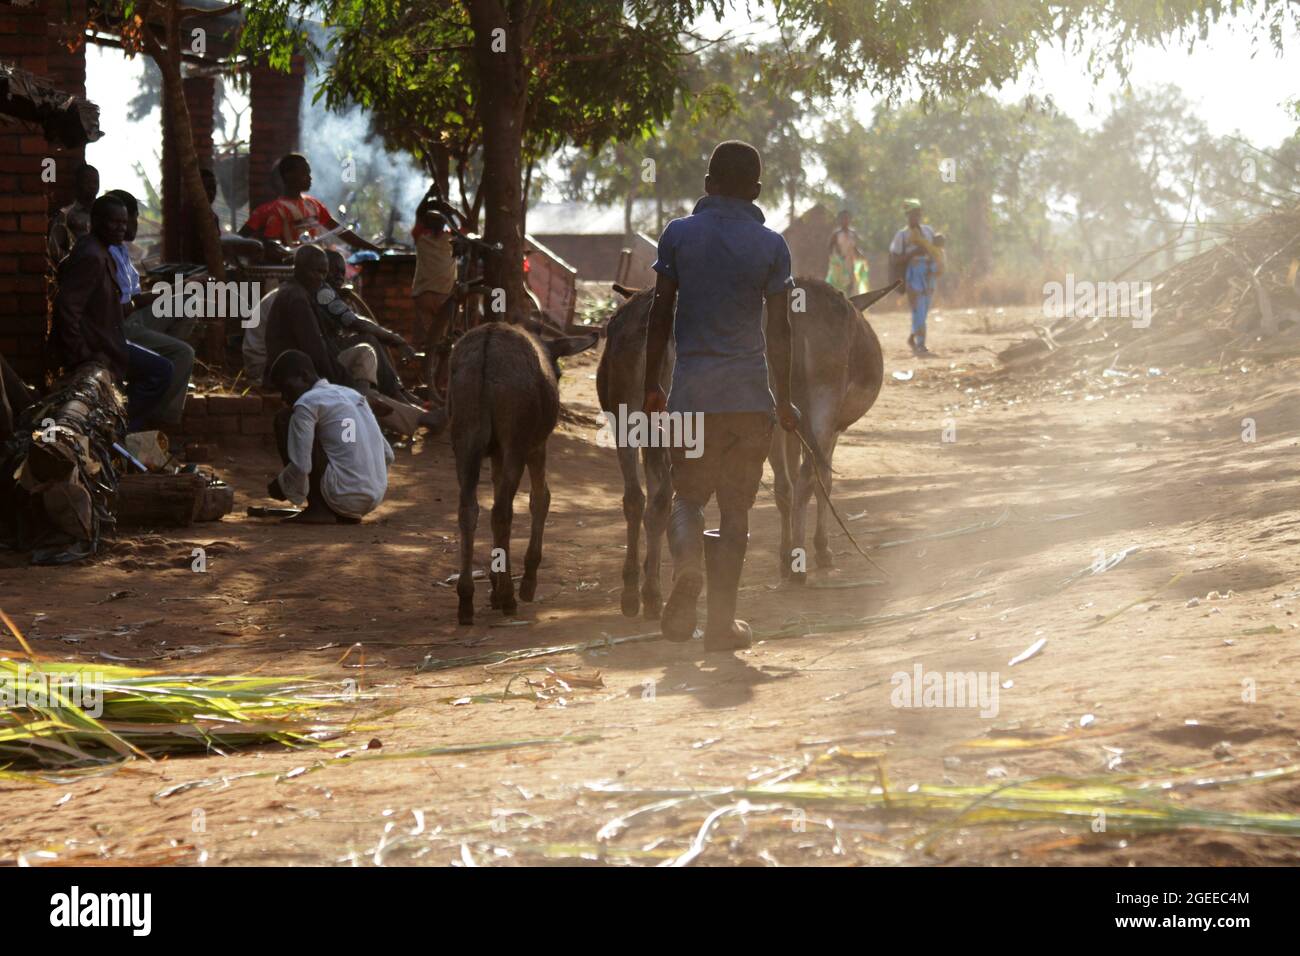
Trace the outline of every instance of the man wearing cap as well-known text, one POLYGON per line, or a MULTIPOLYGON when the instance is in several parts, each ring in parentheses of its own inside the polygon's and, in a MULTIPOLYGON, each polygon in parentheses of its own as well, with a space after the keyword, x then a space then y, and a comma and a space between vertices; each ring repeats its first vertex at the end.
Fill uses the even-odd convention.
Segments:
POLYGON ((930 355, 926 345, 926 321, 934 290, 935 278, 939 259, 934 245, 935 233, 931 227, 922 223, 922 207, 918 198, 904 200, 903 207, 908 225, 897 232, 890 245, 891 267, 891 281, 902 279, 912 312, 912 329, 907 341, 916 355, 930 355))

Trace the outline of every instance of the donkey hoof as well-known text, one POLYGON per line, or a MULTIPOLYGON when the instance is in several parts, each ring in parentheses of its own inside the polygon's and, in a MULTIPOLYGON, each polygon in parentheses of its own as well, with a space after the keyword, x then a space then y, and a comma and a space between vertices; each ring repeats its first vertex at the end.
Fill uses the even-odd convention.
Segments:
POLYGON ((517 602, 512 598, 508 600, 503 600, 501 604, 501 609, 503 616, 513 617, 517 612, 517 602))
POLYGON ((820 569, 832 569, 835 565, 833 553, 829 550, 821 551, 816 551, 815 560, 816 566, 820 569))
POLYGON ((458 611, 458 623, 461 625, 472 625, 474 622, 474 611, 472 601, 462 601, 459 606, 458 611))
POLYGON ((790 583, 794 585, 803 586, 807 584, 807 571, 791 571, 789 575, 790 583))
POLYGON ((635 590, 624 590, 621 597, 621 605, 622 615, 629 617, 636 617, 640 609, 640 603, 639 598, 635 590))
POLYGON ((518 591, 519 599, 525 602, 532 602, 535 598, 537 583, 535 578, 524 577, 521 581, 518 591))
POLYGON ((661 595, 656 594, 643 597, 644 617, 649 620, 657 620, 660 618, 663 604, 661 595))

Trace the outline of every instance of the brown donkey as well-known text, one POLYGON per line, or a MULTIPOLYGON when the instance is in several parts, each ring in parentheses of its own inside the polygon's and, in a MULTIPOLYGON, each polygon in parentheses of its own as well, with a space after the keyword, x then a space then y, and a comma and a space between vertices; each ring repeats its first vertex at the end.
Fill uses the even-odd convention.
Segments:
POLYGON ((546 443, 556 424, 559 411, 559 358, 589 349, 599 340, 596 334, 542 339, 519 327, 495 321, 475 328, 460 337, 451 354, 448 408, 459 490, 460 572, 457 585, 459 624, 473 624, 473 553, 478 514, 477 489, 483 458, 491 458, 494 495, 491 517, 493 549, 490 564, 491 606, 510 616, 517 610, 509 553, 514 500, 525 466, 529 469, 531 532, 518 594, 525 602, 534 599, 550 494, 546 479, 546 443))

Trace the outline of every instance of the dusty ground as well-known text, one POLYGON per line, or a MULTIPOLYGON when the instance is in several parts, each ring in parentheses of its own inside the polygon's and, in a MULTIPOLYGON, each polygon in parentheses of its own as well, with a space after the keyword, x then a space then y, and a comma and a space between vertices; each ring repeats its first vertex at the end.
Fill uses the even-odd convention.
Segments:
MULTIPOLYGON (((808 632, 719 659, 653 640, 514 663, 416 672, 426 654, 438 659, 647 633, 654 625, 618 614, 623 531, 616 462, 588 428, 565 424, 551 440, 553 502, 538 602, 521 606, 522 626, 500 627, 481 586, 479 624, 456 627, 454 591, 435 585, 455 570, 455 497, 449 446, 437 439, 400 451, 386 504, 361 527, 285 528, 241 516, 273 470, 267 454, 217 461, 238 490, 237 515, 180 537, 146 536, 121 541, 107 558, 79 568, 0 570, 0 601, 44 653, 75 659, 142 659, 164 670, 356 677, 367 695, 343 744, 355 749, 378 737, 386 756, 423 748, 564 737, 510 749, 329 765, 329 753, 280 751, 179 758, 53 788, 0 784, 0 858, 50 862, 94 855, 110 861, 226 864, 659 862, 682 855, 707 815, 735 798, 694 799, 638 816, 601 841, 602 825, 657 798, 648 792, 856 774, 901 794, 914 784, 982 784, 1049 775, 1192 779, 1297 765, 1299 555, 1297 365, 1251 363, 1067 383, 991 377, 994 351, 1023 327, 1022 315, 952 312, 932 326, 938 357, 918 364, 905 353, 906 318, 897 312, 872 316, 886 348, 887 382, 876 408, 843 438, 835 458, 838 508, 890 575, 886 582, 834 535, 839 568, 803 590, 775 586, 776 512, 769 493, 760 494, 742 598, 745 615, 769 630, 802 617, 808 632), (997 673, 998 709, 893 707, 891 675, 924 671, 997 673), (491 699, 518 673, 541 679, 547 666, 561 673, 600 671, 603 687, 575 686, 559 700, 491 699), (955 607, 817 634, 817 623, 914 611, 974 595, 955 607), (970 750, 971 739, 1042 736, 1039 749, 970 750), (192 547, 207 547, 208 573, 190 571, 192 547), (1007 664, 1042 637, 1047 644, 1029 661, 1007 664), (1242 441, 1243 418, 1255 419, 1256 441, 1242 441), (1101 574, 1088 569, 1135 548, 1101 574)), ((698 860, 704 863, 1262 864, 1300 861, 1297 838, 1200 831, 1138 834, 1048 822, 968 826, 952 811, 927 816, 810 808, 802 820, 782 801, 755 799, 748 813, 723 814, 698 860)), ((1185 806, 1279 812, 1300 810, 1300 782, 1281 778, 1231 789, 1178 790, 1166 800, 1185 806)), ((569 364, 564 386, 571 409, 594 415, 594 354, 569 364)), ((526 495, 519 496, 515 529, 518 556, 526 533, 526 495)), ((478 552, 487 552, 485 507, 478 552)))

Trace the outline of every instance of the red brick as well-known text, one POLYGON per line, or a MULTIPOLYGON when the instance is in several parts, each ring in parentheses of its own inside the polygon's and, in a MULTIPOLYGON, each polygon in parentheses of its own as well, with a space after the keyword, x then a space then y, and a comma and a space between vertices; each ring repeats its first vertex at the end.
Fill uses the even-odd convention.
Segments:
POLYGON ((48 204, 42 195, 8 195, 0 197, 0 212, 45 212, 48 204))
POLYGON ((243 400, 240 396, 216 394, 207 396, 207 412, 209 416, 231 416, 238 415, 243 408, 243 400))
POLYGON ((233 434, 239 433, 240 428, 240 417, 233 415, 210 416, 204 422, 205 433, 214 435, 233 434))
POLYGON ((207 396, 199 395, 188 397, 185 406, 185 417, 206 418, 208 409, 207 400, 207 396))

